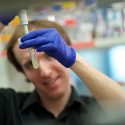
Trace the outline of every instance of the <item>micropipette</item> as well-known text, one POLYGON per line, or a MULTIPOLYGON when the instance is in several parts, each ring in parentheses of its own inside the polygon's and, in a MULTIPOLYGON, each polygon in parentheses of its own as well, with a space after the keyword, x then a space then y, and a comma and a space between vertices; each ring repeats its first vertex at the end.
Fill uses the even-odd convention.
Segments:
MULTIPOLYGON (((26 10, 24 9, 25 10, 21 10, 19 13, 19 17, 21 25, 25 28, 24 29, 25 34, 29 33, 28 26, 27 27, 28 23, 28 20, 26 10)), ((28 48, 30 55, 33 67, 35 68, 33 69, 37 69, 39 66, 39 64, 36 56, 35 49, 31 48, 28 48)))

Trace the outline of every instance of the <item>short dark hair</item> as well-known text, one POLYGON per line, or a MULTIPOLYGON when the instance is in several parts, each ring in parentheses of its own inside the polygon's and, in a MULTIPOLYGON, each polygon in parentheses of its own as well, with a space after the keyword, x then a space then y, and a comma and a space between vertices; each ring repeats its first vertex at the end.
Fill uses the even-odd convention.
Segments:
MULTIPOLYGON (((29 30, 31 31, 35 29, 48 28, 55 28, 61 35, 65 41, 68 45, 71 45, 71 42, 69 37, 68 36, 68 35, 62 26, 55 22, 46 20, 33 20, 35 21, 30 21, 28 25, 29 30)), ((6 47, 7 51, 7 55, 8 59, 13 66, 14 64, 14 66, 18 71, 23 72, 23 70, 21 66, 18 62, 13 51, 13 50, 15 43, 19 40, 17 39, 24 35, 24 30, 22 26, 18 25, 15 30, 11 38, 6 47)))

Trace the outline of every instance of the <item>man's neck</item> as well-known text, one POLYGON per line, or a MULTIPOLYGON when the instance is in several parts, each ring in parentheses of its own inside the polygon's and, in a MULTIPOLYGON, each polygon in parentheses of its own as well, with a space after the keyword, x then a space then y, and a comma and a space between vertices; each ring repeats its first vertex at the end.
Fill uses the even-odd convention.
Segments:
POLYGON ((56 117, 60 116, 59 115, 64 109, 69 101, 69 99, 71 95, 71 86, 64 95, 56 99, 42 99, 44 98, 40 99, 43 100, 41 102, 42 106, 43 106, 56 117))

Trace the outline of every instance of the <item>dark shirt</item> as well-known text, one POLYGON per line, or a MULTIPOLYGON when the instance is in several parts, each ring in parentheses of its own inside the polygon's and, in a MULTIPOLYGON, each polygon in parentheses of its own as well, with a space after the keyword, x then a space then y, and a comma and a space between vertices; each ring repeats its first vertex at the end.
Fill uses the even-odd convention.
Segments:
POLYGON ((83 124, 91 121, 92 123, 92 120, 96 121, 95 117, 98 113, 98 109, 100 110, 101 108, 94 98, 86 97, 79 96, 73 88, 72 91, 71 97, 67 105, 57 118, 55 118, 53 114, 48 111, 42 106, 39 103, 39 97, 36 91, 35 91, 31 93, 18 93, 11 89, 0 89, 0 125, 83 125, 83 124))

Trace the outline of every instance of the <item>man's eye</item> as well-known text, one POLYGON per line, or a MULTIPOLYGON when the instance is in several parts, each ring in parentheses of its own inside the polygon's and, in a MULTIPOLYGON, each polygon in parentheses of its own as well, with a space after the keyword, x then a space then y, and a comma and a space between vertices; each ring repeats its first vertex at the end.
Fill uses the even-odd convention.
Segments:
POLYGON ((28 61, 24 67, 27 69, 33 69, 33 66, 31 61, 29 61, 29 63, 28 61))

